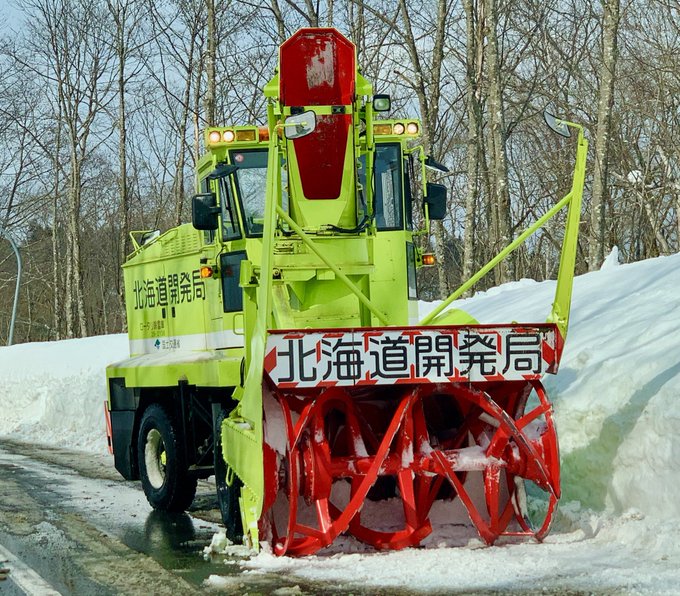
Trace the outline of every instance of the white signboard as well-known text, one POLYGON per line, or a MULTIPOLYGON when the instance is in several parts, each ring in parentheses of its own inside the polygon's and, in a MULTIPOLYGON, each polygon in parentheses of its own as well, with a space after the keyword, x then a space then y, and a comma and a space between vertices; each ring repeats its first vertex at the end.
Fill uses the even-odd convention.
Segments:
POLYGON ((557 357, 556 348, 557 332, 553 325, 529 326, 508 325, 495 327, 478 326, 431 328, 399 328, 313 331, 274 331, 268 338, 265 362, 265 371, 274 383, 281 388, 366 385, 408 383, 429 383, 537 379, 547 372, 556 372, 557 357))

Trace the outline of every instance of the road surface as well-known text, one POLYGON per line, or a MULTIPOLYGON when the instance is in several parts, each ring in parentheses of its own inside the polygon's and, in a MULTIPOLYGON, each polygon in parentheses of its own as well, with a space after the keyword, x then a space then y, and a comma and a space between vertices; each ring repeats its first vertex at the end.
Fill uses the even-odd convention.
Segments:
MULTIPOLYGON (((219 516, 212 488, 207 482, 202 482, 190 514, 167 514, 151 510, 137 482, 126 482, 114 470, 112 457, 41 447, 0 439, 0 570, 8 570, 0 576, 0 593, 10 596, 25 594, 50 595, 186 594, 203 593, 207 590, 203 582, 212 574, 223 576, 241 574, 237 556, 230 560, 223 556, 206 561, 201 553, 218 529, 219 516)), ((243 575, 242 592, 267 593, 301 583, 274 577, 253 578, 243 575)), ((302 587, 305 594, 318 592, 314 587, 302 587)))

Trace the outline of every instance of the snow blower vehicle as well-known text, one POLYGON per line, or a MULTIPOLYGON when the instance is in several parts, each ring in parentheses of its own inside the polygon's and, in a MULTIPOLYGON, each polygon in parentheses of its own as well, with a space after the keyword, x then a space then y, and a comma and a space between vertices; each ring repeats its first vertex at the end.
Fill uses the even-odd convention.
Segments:
POLYGON ((210 127, 205 134, 206 153, 197 165, 198 193, 192 200, 192 222, 162 233, 133 233, 134 251, 124 265, 131 358, 108 367, 107 428, 116 468, 126 479, 139 479, 153 508, 180 512, 191 505, 199 478, 215 477, 218 501, 228 536, 258 548, 266 542, 276 555, 311 555, 347 534, 380 550, 417 546, 433 529, 432 513, 436 507, 463 509, 484 543, 492 544, 501 536, 529 536, 540 540, 547 534, 560 492, 558 445, 551 405, 540 379, 557 371, 568 324, 587 147, 581 126, 546 116, 549 125, 560 134, 579 132, 571 191, 421 321, 418 315, 416 270, 432 262, 415 241, 428 230, 430 221, 446 215, 446 186, 426 181, 426 166, 443 167, 423 153, 418 119, 380 119, 390 108, 390 96, 376 94, 357 68, 355 46, 334 28, 302 29, 281 45, 277 73, 264 88, 268 125, 210 127), (484 324, 450 305, 563 208, 567 210, 555 299, 546 323, 484 324), (543 508, 532 508, 531 490, 542 496, 543 508), (423 213, 416 227, 414 205, 423 213))

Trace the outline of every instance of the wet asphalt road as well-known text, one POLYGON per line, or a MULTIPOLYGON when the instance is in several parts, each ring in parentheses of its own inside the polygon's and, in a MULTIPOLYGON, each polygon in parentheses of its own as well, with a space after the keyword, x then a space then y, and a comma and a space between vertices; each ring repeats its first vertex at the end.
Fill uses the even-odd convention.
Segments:
MULTIPOLYGON (((238 558, 216 557, 215 561, 206 561, 201 553, 218 529, 219 516, 211 485, 202 482, 190 514, 167 514, 155 511, 148 505, 138 482, 124 482, 113 467, 112 458, 33 446, 3 439, 0 443, 0 545, 14 560, 0 554, 0 568, 6 567, 10 570, 5 580, 0 580, 0 594, 46 593, 44 584, 32 584, 18 566, 25 566, 38 579, 62 595, 165 594, 190 594, 207 592, 203 582, 210 575, 239 575, 238 558)), ((245 576, 238 593, 264 594, 296 584, 282 578, 245 576)), ((303 589, 303 593, 323 592, 313 588, 303 589)))
MULTIPOLYGON (((160 514, 149 507, 138 487, 118 479, 109 459, 40 448, 2 441, 0 445, 0 544, 62 594, 100 594, 141 593, 153 586, 153 593, 193 593, 210 573, 225 573, 223 566, 204 561, 201 552, 217 528, 214 524, 193 518, 186 514, 170 516, 160 514)), ((12 583, 12 562, 8 561, 10 573, 0 589, 4 592, 12 583)))

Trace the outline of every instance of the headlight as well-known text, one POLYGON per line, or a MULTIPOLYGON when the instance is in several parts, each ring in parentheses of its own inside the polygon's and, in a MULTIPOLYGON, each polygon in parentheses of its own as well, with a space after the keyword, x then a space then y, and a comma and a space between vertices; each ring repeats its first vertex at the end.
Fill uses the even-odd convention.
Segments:
POLYGON ((224 142, 229 142, 227 143, 233 142, 235 138, 235 134, 233 130, 225 130, 222 135, 222 138, 224 142))
POLYGON ((412 135, 416 135, 419 131, 419 127, 417 123, 415 122, 409 122, 407 125, 406 130, 408 134, 412 135))
POLYGON ((374 111, 379 112, 384 112, 389 111, 391 104, 390 95, 375 95, 373 99, 373 107, 374 111))
POLYGON ((209 143, 219 143, 221 140, 221 135, 220 131, 216 130, 212 130, 209 134, 208 137, 209 143))
POLYGON ((394 134, 400 135, 405 133, 405 127, 403 123, 399 122, 394 124, 393 130, 394 134))

